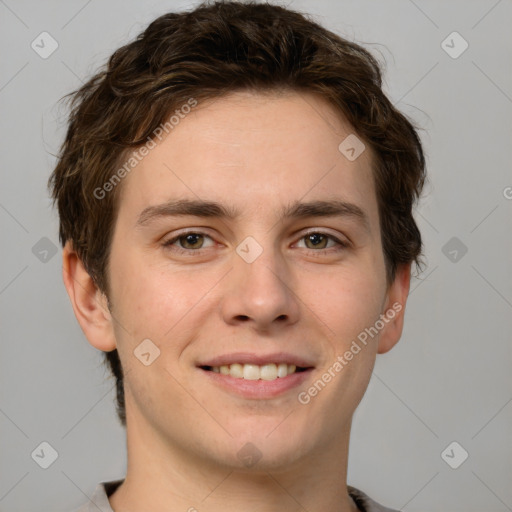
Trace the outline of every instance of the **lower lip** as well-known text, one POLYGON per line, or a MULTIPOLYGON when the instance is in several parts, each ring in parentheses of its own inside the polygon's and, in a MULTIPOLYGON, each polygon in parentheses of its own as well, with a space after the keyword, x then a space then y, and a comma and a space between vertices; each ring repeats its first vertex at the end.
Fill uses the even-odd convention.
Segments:
POLYGON ((216 384, 226 389, 246 398, 261 399, 273 398, 301 385, 311 375, 312 368, 280 378, 270 381, 260 379, 256 380, 249 380, 241 378, 236 378, 200 368, 199 370, 202 372, 216 384))

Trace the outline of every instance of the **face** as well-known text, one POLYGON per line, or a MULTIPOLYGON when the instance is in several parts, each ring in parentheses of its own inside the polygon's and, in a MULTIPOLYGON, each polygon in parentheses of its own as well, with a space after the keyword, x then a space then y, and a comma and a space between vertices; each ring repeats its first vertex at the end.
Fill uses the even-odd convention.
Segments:
POLYGON ((387 285, 369 147, 352 162, 337 147, 353 131, 323 99, 296 93, 265 95, 239 92, 197 106, 124 178, 109 263, 113 332, 125 375, 128 428, 152 436, 164 450, 183 451, 206 462, 242 468, 247 466, 242 454, 260 458, 260 466, 273 469, 311 459, 314 454, 336 452, 349 429, 352 415, 366 389, 380 343, 391 344, 399 339, 398 311, 393 321, 381 321, 397 297, 404 299, 403 286, 387 285), (378 332, 362 343, 360 334, 380 320, 378 332))

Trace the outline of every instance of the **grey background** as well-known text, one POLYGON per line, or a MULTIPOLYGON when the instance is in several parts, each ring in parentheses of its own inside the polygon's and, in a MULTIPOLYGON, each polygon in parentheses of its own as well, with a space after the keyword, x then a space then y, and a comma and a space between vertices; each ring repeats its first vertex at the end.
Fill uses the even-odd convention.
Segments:
MULTIPOLYGON (((407 511, 512 511, 512 443, 511 312, 512 199, 511 147, 512 117, 512 2, 508 0, 441 1, 297 0, 289 2, 290 7, 314 14, 318 22, 348 38, 361 42, 386 63, 386 90, 393 101, 422 128, 430 179, 416 216, 426 244, 427 269, 412 284, 402 341, 390 352, 378 357, 372 382, 354 418, 349 463, 349 482, 385 505, 407 511), (455 440, 470 454, 457 470, 447 465, 440 453, 455 440), (470 44, 456 60, 447 54, 440 43, 455 30, 470 44)), ((0 86, 1 119, 0 221, 1 231, 0 299, 1 358, 0 363, 0 511, 68 511, 87 500, 98 482, 125 476, 125 433, 115 417, 113 381, 102 364, 102 354, 89 346, 76 321, 62 282, 60 253, 42 252, 58 244, 57 219, 47 196, 46 182, 65 131, 65 112, 56 102, 94 72, 118 46, 132 39, 147 23, 164 12, 193 7, 197 1, 28 1, 0 0, 0 40, 2 51, 0 86), (51 56, 43 60, 30 46, 42 31, 48 31, 60 46, 51 56), (46 470, 35 463, 30 454, 45 440, 58 452, 58 459, 46 470)))

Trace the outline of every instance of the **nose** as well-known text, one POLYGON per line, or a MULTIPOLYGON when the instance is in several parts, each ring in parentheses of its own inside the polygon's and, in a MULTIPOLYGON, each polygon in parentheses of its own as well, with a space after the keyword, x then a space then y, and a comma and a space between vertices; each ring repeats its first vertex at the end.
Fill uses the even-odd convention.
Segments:
POLYGON ((225 322, 230 325, 251 324, 256 331, 268 332, 283 326, 292 325, 298 321, 300 310, 300 302, 294 289, 293 277, 289 271, 284 260, 270 250, 266 250, 252 263, 247 262, 236 254, 234 254, 233 268, 226 277, 227 282, 222 301, 222 314, 225 322))

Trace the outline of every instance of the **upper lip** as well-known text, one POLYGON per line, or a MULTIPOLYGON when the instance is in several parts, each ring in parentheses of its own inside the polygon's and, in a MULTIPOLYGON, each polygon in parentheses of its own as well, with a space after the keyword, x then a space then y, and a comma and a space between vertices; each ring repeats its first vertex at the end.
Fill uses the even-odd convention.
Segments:
POLYGON ((229 354, 221 355, 205 361, 198 364, 199 367, 203 366, 218 367, 237 363, 242 364, 252 364, 261 366, 261 365, 274 363, 277 364, 283 363, 292 364, 298 367, 305 368, 313 367, 314 365, 310 360, 290 353, 280 352, 264 354, 260 354, 245 352, 238 352, 229 354))

